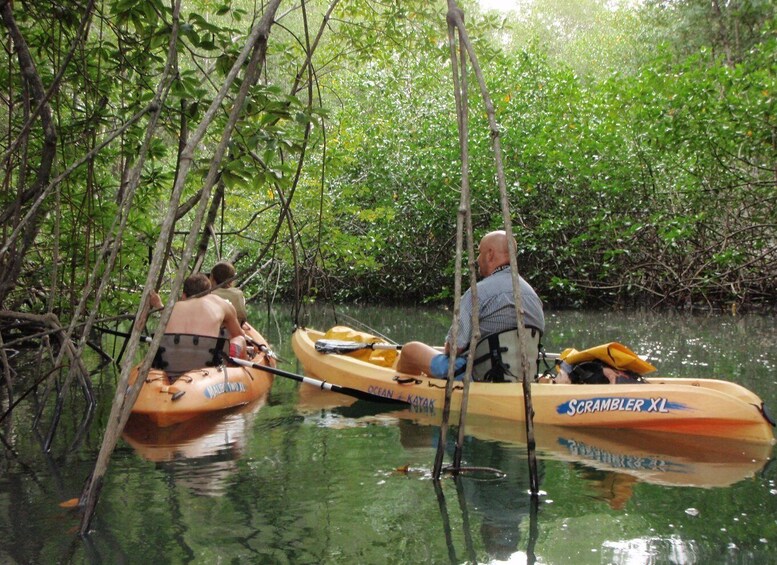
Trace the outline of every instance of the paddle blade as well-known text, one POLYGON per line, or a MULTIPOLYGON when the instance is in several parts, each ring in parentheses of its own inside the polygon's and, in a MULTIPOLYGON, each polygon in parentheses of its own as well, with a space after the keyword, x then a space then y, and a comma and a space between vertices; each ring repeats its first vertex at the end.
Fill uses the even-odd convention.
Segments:
POLYGON ((317 352, 325 354, 345 354, 366 349, 373 350, 397 350, 402 349, 400 345, 385 343, 370 343, 362 342, 327 339, 323 339, 315 341, 315 348, 317 352))
POLYGON ((317 352, 327 354, 343 354, 366 349, 372 349, 371 344, 362 342, 323 339, 315 341, 315 348, 317 352))

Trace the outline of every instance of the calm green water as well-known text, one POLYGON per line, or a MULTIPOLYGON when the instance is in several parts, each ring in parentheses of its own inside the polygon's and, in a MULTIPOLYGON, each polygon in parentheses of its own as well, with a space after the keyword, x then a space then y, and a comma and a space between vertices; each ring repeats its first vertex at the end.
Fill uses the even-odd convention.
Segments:
MULTIPOLYGON (((396 410, 309 389, 279 377, 264 404, 218 418, 191 423, 161 434, 142 426, 132 425, 115 452, 89 538, 75 537, 79 517, 57 504, 78 495, 94 463, 116 381, 109 367, 95 376, 100 405, 84 436, 79 435, 83 402, 77 391, 70 396, 50 454, 44 457, 40 447, 47 429, 32 433, 32 398, 3 423, 3 439, 13 451, 3 450, 0 468, 0 563, 533 563, 777 563, 777 466, 773 447, 755 449, 713 441, 665 436, 558 434, 541 430, 539 471, 543 495, 534 509, 528 495, 526 452, 519 430, 475 422, 462 450, 466 465, 500 469, 506 477, 481 472, 435 482, 429 479, 438 441, 438 428, 396 410)), ((664 375, 717 377, 739 382, 760 394, 777 413, 777 321, 769 316, 690 317, 670 314, 559 312, 549 314, 545 343, 549 351, 617 340, 650 357, 664 375)), ((399 342, 413 338, 439 342, 450 322, 450 314, 440 310, 338 307, 339 322, 347 324, 351 316, 399 342)), ((272 315, 257 310, 257 324, 286 361, 282 368, 298 372, 289 341, 292 325, 288 312, 278 307, 272 315)), ((307 312, 304 323, 315 328, 333 325, 332 310, 307 312)), ((449 461, 454 446, 446 446, 449 461)))

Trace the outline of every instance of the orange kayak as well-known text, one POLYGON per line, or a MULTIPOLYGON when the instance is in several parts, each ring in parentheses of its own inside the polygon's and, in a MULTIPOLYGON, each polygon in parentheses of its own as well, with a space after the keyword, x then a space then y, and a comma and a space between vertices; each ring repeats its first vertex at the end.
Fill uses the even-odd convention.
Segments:
MULTIPOLYGON (((201 415, 224 410, 247 404, 265 395, 270 389, 274 378, 272 374, 253 367, 224 365, 216 367, 205 367, 192 370, 182 374, 171 383, 165 371, 151 368, 132 411, 133 414, 142 414, 161 427, 173 425, 201 415)), ((264 352, 260 351, 250 360, 255 364, 274 367, 276 362, 264 352)), ((252 327, 246 334, 256 342, 264 344, 266 340, 252 327)), ((138 366, 131 371, 129 382, 131 386, 138 377, 138 366)))

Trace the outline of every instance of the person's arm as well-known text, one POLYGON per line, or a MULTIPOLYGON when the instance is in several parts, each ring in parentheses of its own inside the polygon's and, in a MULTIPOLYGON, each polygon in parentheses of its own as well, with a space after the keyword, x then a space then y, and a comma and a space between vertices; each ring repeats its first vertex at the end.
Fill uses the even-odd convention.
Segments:
MULTIPOLYGON (((471 320, 472 312, 472 307, 471 290, 469 288, 462 296, 460 303, 460 313, 457 339, 458 343, 456 349, 456 355, 459 355, 468 349, 472 331, 472 324, 471 320)), ((452 328, 449 332, 449 340, 452 335, 452 328)), ((449 346, 446 341, 446 348, 449 346)))
POLYGON ((236 310, 232 304, 225 300, 219 300, 224 310, 224 318, 223 325, 226 329, 231 339, 237 337, 243 336, 244 333, 238 321, 236 310))
POLYGON ((158 293, 154 290, 152 290, 149 295, 149 306, 153 309, 160 309, 164 307, 162 300, 158 293))

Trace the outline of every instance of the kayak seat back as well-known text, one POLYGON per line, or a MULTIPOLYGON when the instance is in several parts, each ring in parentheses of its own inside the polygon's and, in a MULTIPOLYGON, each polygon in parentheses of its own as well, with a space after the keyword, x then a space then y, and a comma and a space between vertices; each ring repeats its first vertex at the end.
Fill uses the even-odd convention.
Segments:
MULTIPOLYGON (((513 328, 499 333, 492 334, 481 339, 476 346, 473 370, 473 380, 487 382, 521 382, 521 349, 519 345, 519 337, 517 329, 513 328)), ((538 359, 541 346, 540 341, 543 333, 538 328, 526 325, 524 335, 524 347, 527 352, 529 368, 529 377, 532 381, 536 377, 538 369, 538 359)))
POLYGON ((223 337, 215 337, 186 334, 164 334, 152 366, 157 369, 164 370, 171 378, 189 371, 205 367, 219 366, 223 364, 223 353, 225 344, 229 341, 223 337))

